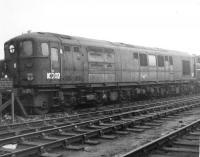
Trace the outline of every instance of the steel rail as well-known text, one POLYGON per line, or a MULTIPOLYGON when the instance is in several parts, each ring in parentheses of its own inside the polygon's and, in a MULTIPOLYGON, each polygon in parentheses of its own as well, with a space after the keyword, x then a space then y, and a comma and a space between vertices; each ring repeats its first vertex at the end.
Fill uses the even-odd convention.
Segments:
POLYGON ((187 105, 183 106, 174 109, 169 109, 164 111, 151 114, 141 117, 135 118, 131 120, 129 119, 130 120, 123 119, 127 117, 126 116, 131 114, 133 112, 129 112, 113 116, 109 116, 101 119, 98 119, 80 123, 79 125, 71 125, 55 128, 54 130, 50 129, 42 131, 36 132, 38 133, 33 133, 20 136, 14 138, 15 140, 11 142, 13 142, 17 140, 22 142, 23 144, 23 140, 27 138, 32 138, 37 136, 40 135, 41 137, 45 135, 45 136, 50 134, 51 133, 60 133, 60 131, 64 131, 75 128, 78 126, 84 126, 97 125, 102 122, 104 123, 112 121, 111 122, 110 126, 106 126, 100 129, 92 130, 82 134, 75 135, 71 137, 67 137, 43 144, 41 144, 37 146, 33 146, 29 148, 18 150, 1 155, 2 157, 15 155, 20 157, 28 153, 32 154, 33 153, 40 152, 41 154, 41 150, 45 150, 49 148, 52 148, 65 145, 66 146, 71 143, 87 139, 92 137, 99 136, 114 130, 126 127, 150 120, 163 117, 172 114, 189 109, 193 107, 196 107, 200 105, 200 103, 199 102, 191 105, 185 104, 187 105), (113 125, 113 120, 115 122, 113 125))
POLYGON ((171 141, 176 138, 180 136, 184 135, 188 132, 189 132, 195 128, 200 126, 200 119, 198 119, 190 124, 179 129, 170 133, 169 134, 159 138, 142 146, 131 151, 123 155, 120 156, 123 157, 144 157, 148 155, 149 153, 150 152, 161 147, 170 141, 171 141))
MULTIPOLYGON (((188 98, 177 98, 179 99, 171 100, 167 100, 163 101, 155 102, 149 104, 137 105, 135 106, 121 107, 113 109, 106 110, 94 112, 85 113, 81 114, 71 115, 69 117, 69 115, 61 117, 46 119, 30 121, 25 122, 21 123, 17 123, 4 125, 0 125, 0 131, 5 130, 11 129, 22 126, 32 125, 44 123, 59 121, 68 119, 69 120, 73 120, 75 118, 80 118, 78 119, 84 118, 88 116, 95 116, 101 114, 110 114, 122 112, 136 109, 135 110, 143 108, 154 105, 154 106, 157 105, 165 103, 171 103, 183 100, 187 100, 188 98)), ((200 97, 200 96, 193 96, 189 98, 197 98, 200 97)))
MULTIPOLYGON (((163 104, 159 106, 156 106, 143 109, 140 109, 132 111, 129 110, 129 114, 131 111, 132 116, 134 115, 147 114, 149 112, 153 112, 158 111, 162 109, 166 109, 179 106, 183 104, 184 103, 188 103, 192 100, 193 101, 199 101, 199 98, 195 98, 197 97, 193 98, 190 98, 178 101, 174 102, 176 103, 163 104)), ((37 131, 48 129, 55 129, 56 127, 69 125, 71 124, 67 121, 66 123, 62 123, 62 125, 54 125, 50 124, 50 125, 38 128, 27 128, 23 130, 17 131, 10 131, 5 133, 0 134, 0 136, 5 136, 7 136, 3 138, 3 137, 0 138, 0 143, 5 139, 11 139, 13 137, 20 135, 22 136, 23 134, 30 133, 39 132, 37 131), (9 138, 7 137, 8 135, 9 137, 9 138)), ((91 118, 93 119, 90 118, 90 120, 96 119, 98 118, 96 117, 91 118)), ((81 122, 76 122, 72 124, 77 124, 81 122)), ((103 118, 101 117, 97 117, 99 118, 103 118)), ((104 114, 104 116, 103 119, 105 116, 104 114)), ((125 113, 127 113, 126 111, 125 113)), ((118 112, 117 114, 119 114, 118 112)), ((87 121, 86 119, 85 121, 87 121)))

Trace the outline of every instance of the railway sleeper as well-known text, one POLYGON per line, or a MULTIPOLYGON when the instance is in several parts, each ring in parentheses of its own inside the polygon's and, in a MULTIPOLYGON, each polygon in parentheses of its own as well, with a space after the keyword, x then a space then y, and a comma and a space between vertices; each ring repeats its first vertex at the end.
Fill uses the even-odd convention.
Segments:
POLYGON ((127 121, 120 119, 122 120, 113 120, 109 123, 118 124, 122 124, 127 122, 127 121))
POLYGON ((12 131, 8 131, 6 132, 0 133, 0 139, 3 138, 12 136, 16 136, 16 132, 12 131))
POLYGON ((114 135, 103 134, 105 133, 101 130, 100 129, 99 134, 101 139, 112 140, 116 138, 118 137, 114 135))
POLYGON ((107 123, 99 122, 99 126, 103 126, 107 127, 111 126, 110 127, 114 125, 115 125, 115 124, 108 122, 110 123, 107 123))
POLYGON ((157 153, 158 154, 152 154, 147 157, 174 157, 176 156, 169 155, 165 155, 157 153))
POLYGON ((135 126, 134 127, 134 128, 139 129, 151 129, 153 127, 142 125, 137 125, 135 126))
POLYGON ((54 125, 50 125, 48 126, 44 126, 40 128, 37 129, 39 130, 43 130, 55 128, 55 126, 54 125))
POLYGON ((162 147, 161 150, 169 152, 181 152, 194 153, 199 153, 199 148, 184 148, 174 147, 170 147, 164 146, 166 147, 162 147))
POLYGON ((35 132, 37 129, 32 128, 32 129, 27 128, 29 129, 24 129, 16 131, 15 132, 15 136, 22 134, 31 133, 31 132, 35 132))
POLYGON ((60 140, 60 138, 49 136, 45 136, 47 135, 43 136, 43 140, 48 140, 53 141, 60 140))
POLYGON ((45 144, 38 141, 31 141, 25 140, 19 143, 22 145, 24 145, 35 146, 41 145, 45 144))
POLYGON ((151 113, 153 114, 143 115, 139 115, 139 118, 144 119, 142 118, 146 118, 157 114, 151 113))
POLYGON ((100 144, 100 141, 88 139, 84 141, 85 144, 92 145, 96 145, 100 144))
POLYGON ((149 122, 145 122, 145 125, 148 126, 158 126, 163 125, 161 123, 149 122))
POLYGON ((135 118, 133 116, 132 118, 130 117, 128 118, 121 118, 122 121, 131 121, 129 122, 134 121, 135 121, 135 118))
POLYGON ((190 146, 199 147, 199 139, 197 140, 184 140, 180 139, 173 142, 173 144, 177 145, 186 146, 190 146))
POLYGON ((189 133, 191 135, 196 136, 200 136, 200 131, 197 131, 189 133))
POLYGON ((39 156, 42 157, 62 157, 64 155, 56 153, 50 153, 46 152, 44 153, 43 153, 39 156))
POLYGON ((171 119, 175 117, 173 116, 174 117, 170 116, 170 118, 168 115, 164 115, 166 116, 160 118, 163 120, 171 120, 171 119))
POLYGON ((49 125, 59 126, 63 126, 61 125, 68 123, 70 124, 70 122, 66 121, 67 122, 62 122, 54 121, 56 122, 51 122, 53 123, 49 125))
POLYGON ((78 128, 74 128, 76 129, 72 130, 78 133, 86 133, 92 131, 88 129, 78 128))
POLYGON ((47 152, 45 148, 43 147, 41 147, 40 150, 40 157, 62 157, 63 155, 59 153, 51 153, 47 152))
POLYGON ((186 135, 188 136, 183 136, 182 139, 189 140, 194 140, 198 139, 199 136, 193 135, 186 135))
POLYGON ((114 132, 115 134, 124 135, 128 135, 130 133, 128 131, 116 130, 114 132))
POLYGON ((79 134, 72 132, 66 132, 62 131, 64 132, 59 132, 59 134, 57 135, 70 137, 75 136, 79 134))
MULTIPOLYGON (((181 115, 176 114, 173 112, 171 112, 170 115, 167 115, 167 118, 171 119, 169 118, 174 118, 181 115)), ((178 110, 177 112, 179 112, 178 110)))
POLYGON ((42 140, 46 140, 55 141, 61 139, 59 138, 48 135, 44 133, 42 133, 42 140))
POLYGON ((100 136, 101 139, 112 140, 116 138, 116 136, 114 135, 104 135, 106 134, 100 136))
POLYGON ((131 132, 140 133, 144 131, 145 131, 145 129, 133 128, 126 128, 126 130, 131 132))
POLYGON ((102 126, 94 125, 90 125, 86 127, 90 128, 88 129, 103 129, 103 127, 102 126))
POLYGON ((68 150, 76 150, 77 151, 84 150, 84 146, 78 145, 74 145, 68 144, 70 145, 66 145, 65 148, 68 150))
POLYGON ((159 124, 163 123, 163 120, 153 120, 153 122, 157 123, 161 123, 159 124))

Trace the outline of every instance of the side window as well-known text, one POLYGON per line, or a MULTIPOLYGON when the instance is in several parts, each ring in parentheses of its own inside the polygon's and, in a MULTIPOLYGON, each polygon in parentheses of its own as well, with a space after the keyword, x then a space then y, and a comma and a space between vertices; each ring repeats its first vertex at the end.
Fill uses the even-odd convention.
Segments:
POLYGON ((64 51, 66 52, 70 52, 71 48, 70 50, 70 46, 64 46, 64 51))
POLYGON ((164 67, 164 58, 165 57, 161 56, 158 55, 157 59, 158 57, 158 67, 164 67))
POLYGON ((49 50, 48 43, 41 43, 41 48, 43 57, 44 56, 49 56, 49 50))
POLYGON ((197 57, 197 63, 200 63, 200 57, 197 57))
POLYGON ((190 75, 191 74, 190 67, 190 61, 184 60, 182 62, 183 71, 183 75, 190 75))
POLYGON ((52 69, 55 69, 59 67, 59 63, 58 54, 58 49, 56 48, 51 48, 51 59, 52 69))
POLYGON ((24 41, 20 43, 20 48, 21 52, 20 50, 20 56, 22 57, 26 57, 34 55, 33 54, 33 48, 32 41, 24 41))
POLYGON ((165 61, 168 61, 168 56, 165 56, 165 61))
POLYGON ((105 61, 103 52, 103 48, 95 47, 87 47, 88 55, 88 61, 91 62, 104 62, 105 61))
POLYGON ((138 59, 139 57, 138 58, 138 53, 136 51, 134 54, 133 52, 133 57, 134 59, 138 59))
POLYGON ((113 49, 108 48, 104 48, 104 61, 108 63, 114 63, 115 61, 115 54, 113 49))
POLYGON ((149 62, 149 66, 156 66, 156 59, 155 55, 148 55, 149 62))
POLYGON ((170 65, 173 65, 173 60, 172 56, 169 56, 169 59, 170 65))
POLYGON ((147 66, 148 65, 147 60, 147 55, 145 54, 139 54, 140 60, 140 66, 147 66))
POLYGON ((79 47, 73 47, 73 51, 74 51, 73 55, 74 59, 79 60, 81 60, 81 53, 79 47))
POLYGON ((79 47, 74 47, 74 52, 79 52, 79 47))

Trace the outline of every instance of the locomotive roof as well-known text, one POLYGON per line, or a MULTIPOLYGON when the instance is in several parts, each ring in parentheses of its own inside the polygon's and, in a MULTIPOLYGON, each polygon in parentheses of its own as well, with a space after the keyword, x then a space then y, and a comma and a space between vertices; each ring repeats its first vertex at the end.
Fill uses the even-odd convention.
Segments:
POLYGON ((191 56, 189 53, 185 52, 177 51, 173 50, 169 50, 160 48, 156 48, 140 46, 128 44, 117 42, 111 42, 109 41, 92 39, 81 37, 72 36, 59 34, 46 32, 35 32, 31 33, 26 33, 18 36, 6 42, 12 41, 11 40, 27 38, 33 38, 44 39, 44 40, 48 38, 50 40, 58 41, 62 41, 63 43, 67 43, 77 45, 84 45, 101 47, 114 48, 121 48, 138 51, 143 51, 151 53, 170 55, 177 56, 191 56))

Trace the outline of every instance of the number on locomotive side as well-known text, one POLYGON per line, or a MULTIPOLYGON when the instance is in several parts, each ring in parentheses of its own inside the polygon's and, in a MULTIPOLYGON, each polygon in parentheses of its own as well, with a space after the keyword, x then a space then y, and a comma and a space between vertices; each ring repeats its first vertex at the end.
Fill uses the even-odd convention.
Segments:
POLYGON ((60 73, 47 73, 47 79, 60 79, 60 73))

